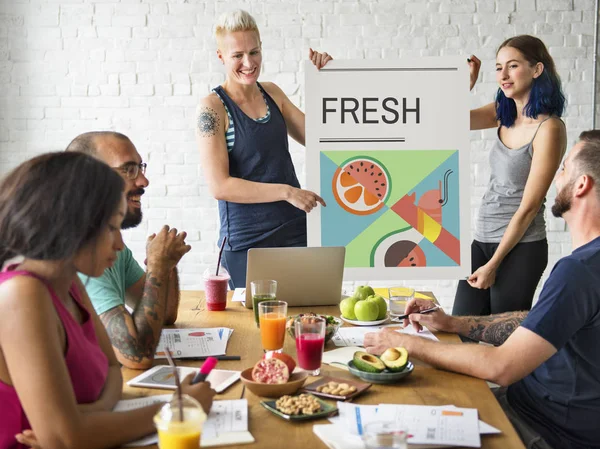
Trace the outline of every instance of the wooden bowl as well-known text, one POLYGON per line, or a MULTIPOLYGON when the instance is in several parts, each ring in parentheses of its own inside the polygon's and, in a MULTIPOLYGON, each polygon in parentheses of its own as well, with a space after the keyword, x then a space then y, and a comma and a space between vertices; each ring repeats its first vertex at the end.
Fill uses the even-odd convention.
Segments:
POLYGON ((302 387, 308 376, 308 372, 301 372, 293 373, 285 384, 268 384, 256 382, 252 380, 252 372, 253 368, 249 368, 241 372, 241 380, 249 390, 257 396, 275 398, 294 393, 302 387))

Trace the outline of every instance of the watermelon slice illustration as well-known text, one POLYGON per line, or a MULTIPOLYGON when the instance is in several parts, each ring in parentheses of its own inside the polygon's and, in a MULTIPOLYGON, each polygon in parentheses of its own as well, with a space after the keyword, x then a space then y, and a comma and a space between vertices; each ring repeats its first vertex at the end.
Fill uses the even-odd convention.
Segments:
POLYGON ((409 226, 403 229, 395 230, 384 236, 375 244, 371 253, 371 267, 422 267, 427 266, 426 256, 419 244, 423 240, 423 236, 413 228, 409 226))
POLYGON ((383 208, 391 190, 390 181, 390 175, 382 163, 370 157, 361 156, 347 160, 335 171, 332 182, 332 190, 337 203, 348 212, 357 215, 368 215, 376 212, 383 208))

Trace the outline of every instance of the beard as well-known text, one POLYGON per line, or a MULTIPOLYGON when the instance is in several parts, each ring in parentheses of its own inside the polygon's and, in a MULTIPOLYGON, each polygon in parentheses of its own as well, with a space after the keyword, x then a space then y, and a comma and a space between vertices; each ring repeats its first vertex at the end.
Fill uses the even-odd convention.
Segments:
POLYGON ((562 188, 558 193, 555 199, 554 205, 552 206, 551 211, 554 216, 558 218, 563 216, 563 214, 569 211, 572 203, 571 194, 574 182, 570 182, 562 188))
MULTIPOLYGON (((126 214, 122 222, 121 229, 128 229, 133 228, 137 226, 141 223, 142 219, 142 213, 141 208, 131 208, 128 206, 126 214)), ((127 199, 134 196, 139 196, 141 197, 144 193, 144 189, 139 189, 132 191, 128 192, 127 199)))
POLYGON ((142 219, 142 214, 141 209, 136 208, 132 211, 128 209, 126 214, 122 222, 121 228, 122 230, 133 228, 137 226, 141 223, 142 219))

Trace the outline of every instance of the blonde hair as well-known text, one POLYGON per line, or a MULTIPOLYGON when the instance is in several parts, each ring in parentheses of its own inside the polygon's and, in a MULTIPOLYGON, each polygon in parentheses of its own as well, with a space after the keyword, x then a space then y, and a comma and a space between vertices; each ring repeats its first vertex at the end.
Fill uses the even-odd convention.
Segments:
POLYGON ((245 10, 237 9, 239 10, 230 11, 222 14, 217 21, 215 28, 215 37, 219 46, 223 36, 228 33, 240 31, 255 31, 260 42, 260 34, 255 19, 245 10))

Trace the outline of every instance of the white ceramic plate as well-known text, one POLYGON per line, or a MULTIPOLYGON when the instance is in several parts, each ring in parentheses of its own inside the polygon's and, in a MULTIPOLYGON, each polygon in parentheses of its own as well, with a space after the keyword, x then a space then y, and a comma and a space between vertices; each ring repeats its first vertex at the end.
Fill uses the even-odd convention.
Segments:
POLYGON ((344 317, 340 315, 340 318, 344 321, 350 324, 358 326, 373 326, 385 323, 390 318, 387 315, 384 319, 371 321, 367 321, 351 320, 344 317))

